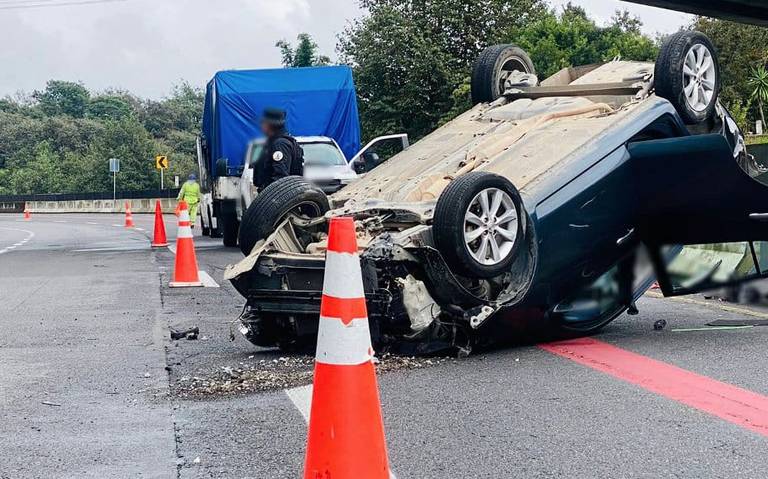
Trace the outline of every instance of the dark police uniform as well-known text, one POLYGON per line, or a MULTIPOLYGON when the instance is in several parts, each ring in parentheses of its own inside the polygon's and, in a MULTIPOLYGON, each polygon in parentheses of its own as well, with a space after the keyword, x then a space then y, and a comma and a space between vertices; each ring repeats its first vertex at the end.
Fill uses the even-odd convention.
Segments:
POLYGON ((303 150, 296 140, 286 132, 284 131, 274 136, 267 139, 260 157, 258 161, 259 169, 259 174, 255 175, 254 178, 256 185, 260 190, 281 178, 294 175, 299 176, 303 176, 304 164, 303 150))

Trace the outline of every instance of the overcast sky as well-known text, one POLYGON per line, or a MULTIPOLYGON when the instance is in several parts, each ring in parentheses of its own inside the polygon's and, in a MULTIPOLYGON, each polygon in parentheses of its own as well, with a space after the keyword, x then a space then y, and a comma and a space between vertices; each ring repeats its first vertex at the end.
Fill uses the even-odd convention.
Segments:
MULTIPOLYGON (((81 81, 90 89, 98 91, 111 87, 125 89, 145 97, 160 98, 169 92, 171 85, 183 79, 201 87, 216 70, 238 68, 279 67, 280 56, 273 43, 282 38, 293 40, 299 32, 309 32, 317 39, 323 53, 335 57, 336 35, 354 18, 362 14, 355 0, 109 0, 104 3, 50 7, 54 3, 83 3, 102 0, 0 0, 0 36, 3 40, 0 50, 0 96, 42 88, 48 79, 81 81), (45 8, 11 8, 19 5, 43 5, 45 8)), ((600 22, 607 22, 616 9, 627 9, 642 18, 648 33, 673 31, 691 20, 687 15, 611 0, 574 0, 600 22)), ((566 4, 566 0, 549 0, 556 5, 566 4)))

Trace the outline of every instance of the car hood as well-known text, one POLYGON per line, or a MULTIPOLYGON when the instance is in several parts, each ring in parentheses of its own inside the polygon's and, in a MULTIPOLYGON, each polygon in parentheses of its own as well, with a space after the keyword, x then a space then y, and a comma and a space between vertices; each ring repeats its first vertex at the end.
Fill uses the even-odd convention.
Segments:
POLYGON ((325 166, 321 167, 305 166, 304 173, 305 179, 321 181, 338 180, 347 180, 356 178, 356 173, 349 167, 345 165, 338 165, 334 166, 325 166))

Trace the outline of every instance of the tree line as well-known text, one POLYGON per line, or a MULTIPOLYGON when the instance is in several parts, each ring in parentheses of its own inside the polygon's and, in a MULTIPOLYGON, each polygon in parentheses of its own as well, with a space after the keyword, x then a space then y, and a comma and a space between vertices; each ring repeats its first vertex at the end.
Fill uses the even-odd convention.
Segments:
POLYGON ((80 83, 51 80, 43 90, 11 98, 0 99, 0 194, 70 193, 112 191, 112 178, 108 168, 108 159, 115 158, 121 159, 121 170, 118 176, 118 189, 128 191, 160 188, 159 175, 154 166, 154 156, 167 155, 170 160, 170 168, 166 175, 167 180, 176 174, 183 177, 196 170, 196 136, 199 132, 202 113, 203 91, 186 83, 176 86, 168 97, 159 101, 143 99, 125 91, 110 91, 94 94, 80 83))
MULTIPOLYGON (((395 132, 406 132, 416 140, 470 107, 469 77, 474 60, 485 46, 500 43, 516 43, 530 54, 541 79, 565 67, 607 61, 617 57, 629 60, 654 61, 663 38, 642 34, 640 20, 619 10, 606 26, 598 24, 583 8, 569 4, 556 11, 544 0, 359 0, 366 14, 350 23, 339 36, 337 47, 339 62, 351 65, 354 71, 364 138, 395 132)), ((184 83, 175 87, 171 95, 159 101, 143 99, 125 91, 90 92, 82 84, 51 80, 44 90, 0 101, 0 194, 103 191, 112 189, 106 159, 117 156, 122 162, 120 189, 152 189, 159 183, 151 158, 160 153, 171 158, 171 174, 185 176, 196 168, 195 145, 202 115, 203 89, 184 83)), ((689 28, 699 29, 711 37, 718 50, 723 73, 723 101, 744 128, 760 116, 768 97, 768 29, 699 17, 689 28)), ((283 39, 276 43, 286 68, 330 64, 309 34, 299 34, 295 45, 283 39)))

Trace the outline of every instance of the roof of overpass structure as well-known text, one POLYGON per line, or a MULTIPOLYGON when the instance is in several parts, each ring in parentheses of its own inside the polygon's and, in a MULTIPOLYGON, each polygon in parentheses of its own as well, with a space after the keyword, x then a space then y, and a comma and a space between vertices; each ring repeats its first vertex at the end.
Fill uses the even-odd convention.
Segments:
POLYGON ((749 23, 762 26, 768 26, 768 0, 724 0, 712 1, 690 0, 624 0, 629 2, 642 4, 705 16, 713 17, 745 23, 749 23))

